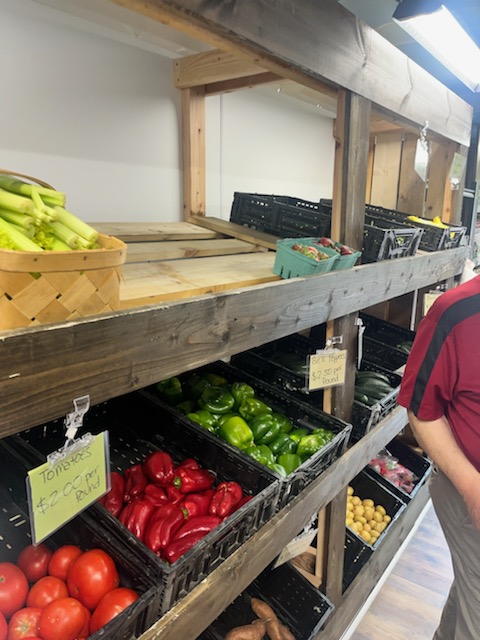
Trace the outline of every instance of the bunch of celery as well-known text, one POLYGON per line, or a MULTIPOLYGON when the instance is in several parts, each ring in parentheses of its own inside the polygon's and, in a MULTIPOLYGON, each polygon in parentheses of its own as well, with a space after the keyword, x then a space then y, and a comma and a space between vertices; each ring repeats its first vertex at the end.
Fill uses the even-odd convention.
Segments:
POLYGON ((98 232, 65 209, 65 195, 55 190, 29 183, 7 175, 0 175, 0 248, 24 251, 40 251, 47 250, 65 251, 97 248, 98 232))

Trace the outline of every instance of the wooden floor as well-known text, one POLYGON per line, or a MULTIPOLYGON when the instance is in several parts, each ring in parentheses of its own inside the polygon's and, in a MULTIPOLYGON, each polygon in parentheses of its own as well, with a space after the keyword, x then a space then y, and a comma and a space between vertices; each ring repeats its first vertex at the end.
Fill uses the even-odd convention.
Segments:
POLYGON ((452 580, 452 572, 449 552, 433 508, 430 506, 414 536, 410 541, 375 599, 351 636, 351 640, 430 640, 437 626, 452 580))

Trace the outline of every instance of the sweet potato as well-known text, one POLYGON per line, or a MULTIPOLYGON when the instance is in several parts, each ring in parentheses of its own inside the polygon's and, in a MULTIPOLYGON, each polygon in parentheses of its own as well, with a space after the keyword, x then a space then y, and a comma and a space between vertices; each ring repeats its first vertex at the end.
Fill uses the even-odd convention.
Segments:
POLYGON ((270 619, 266 621, 266 631, 267 635, 270 640, 283 640, 282 629, 277 617, 274 619, 270 619))
POLYGON ((277 620, 277 617, 273 609, 265 602, 257 598, 252 598, 251 603, 251 607, 254 613, 260 618, 266 620, 277 620))
POLYGON ((280 626, 282 635, 282 640, 296 640, 294 636, 290 630, 285 625, 281 624, 280 626))
POLYGON ((236 627, 230 630, 226 635, 224 640, 262 640, 265 634, 265 623, 261 621, 254 621, 254 623, 246 625, 236 627))

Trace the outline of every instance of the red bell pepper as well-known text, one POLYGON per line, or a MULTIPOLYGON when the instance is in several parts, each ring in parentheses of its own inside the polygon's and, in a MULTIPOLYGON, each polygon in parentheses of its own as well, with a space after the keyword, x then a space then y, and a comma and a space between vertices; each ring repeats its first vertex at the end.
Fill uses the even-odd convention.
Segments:
POLYGON ((124 497, 124 502, 131 502, 137 498, 142 496, 145 488, 148 483, 148 479, 145 475, 141 464, 136 464, 126 469, 124 473, 125 484, 124 497))
POLYGON ((145 532, 144 541, 147 547, 151 549, 155 554, 160 555, 162 550, 166 548, 173 537, 175 532, 179 530, 185 521, 185 516, 183 511, 178 505, 170 504, 166 504, 157 508, 150 519, 145 532))
POLYGON ((213 489, 209 489, 198 493, 191 493, 184 496, 182 495, 183 499, 180 505, 187 513, 187 517, 190 518, 197 516, 208 515, 211 501, 214 494, 215 493, 213 489))
POLYGON ((230 481, 220 483, 217 487, 209 508, 209 514, 216 515, 222 519, 227 517, 235 511, 237 505, 243 497, 243 491, 241 486, 236 482, 230 481))
POLYGON ((187 458, 177 465, 177 469, 180 468, 200 469, 200 465, 199 464, 195 459, 191 458, 187 458))
POLYGON ((245 495, 236 506, 235 509, 235 511, 239 509, 245 504, 249 502, 249 501, 253 499, 253 496, 251 495, 245 495))
POLYGON ((136 499, 136 500, 126 505, 119 515, 119 519, 127 528, 130 532, 143 542, 147 526, 150 519, 155 508, 151 502, 143 499, 136 499))
POLYGON ((203 533, 204 536, 211 531, 221 523, 222 519, 214 515, 208 515, 204 516, 197 516, 190 518, 184 523, 182 527, 178 529, 173 538, 173 540, 178 540, 194 533, 203 533))
POLYGON ((172 485, 167 487, 166 488, 167 498, 169 502, 174 504, 178 504, 183 500, 185 496, 179 489, 172 485))
POLYGON ((120 473, 111 470, 110 475, 110 491, 100 499, 101 502, 106 509, 117 518, 123 507, 124 499, 125 481, 123 477, 120 473))
POLYGON ((169 544, 165 551, 164 556, 167 561, 172 564, 182 556, 203 538, 205 534, 201 532, 193 533, 178 540, 175 540, 169 544))
POLYGON ((174 466, 172 458, 167 452, 159 451, 155 451, 148 455, 143 464, 143 469, 148 478, 154 483, 164 487, 168 486, 172 483, 174 476, 174 466))
POLYGON ((144 494, 144 499, 150 501, 153 505, 157 507, 162 505, 168 502, 167 494, 164 488, 154 484, 150 483, 145 487, 144 494))
POLYGON ((214 481, 214 476, 208 469, 177 468, 175 477, 172 484, 179 489, 183 493, 197 493, 212 488, 214 481))

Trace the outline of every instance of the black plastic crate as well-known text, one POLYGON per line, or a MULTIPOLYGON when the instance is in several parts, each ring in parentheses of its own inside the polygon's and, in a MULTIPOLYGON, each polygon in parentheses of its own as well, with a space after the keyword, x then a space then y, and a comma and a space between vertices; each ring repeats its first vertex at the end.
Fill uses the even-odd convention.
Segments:
MULTIPOLYGON (((147 630, 160 616, 160 604, 154 562, 136 546, 132 546, 110 529, 110 523, 103 513, 97 510, 88 509, 70 521, 43 542, 53 550, 63 545, 70 544, 76 545, 84 550, 99 548, 108 553, 114 560, 119 573, 121 586, 131 588, 139 593, 139 599, 100 630, 89 636, 89 640, 133 640, 147 630)), ((2 474, 0 482, 0 561, 5 562, 15 562, 21 550, 32 543, 25 484, 26 469, 30 465, 4 440, 0 445, 0 454, 2 462, 2 474)))
POLYGON ((366 205, 366 213, 375 219, 398 224, 403 224, 414 228, 421 229, 423 233, 420 240, 419 249, 426 251, 432 251, 450 249, 460 246, 466 233, 466 227, 460 226, 450 226, 449 224, 447 229, 408 219, 410 214, 398 211, 372 205, 366 205))
POLYGON ((392 323, 375 317, 365 313, 360 313, 360 317, 362 320, 365 327, 365 335, 371 338, 389 345, 396 347, 404 342, 413 342, 415 336, 415 332, 392 323))
POLYGON ((431 461, 414 451, 411 447, 397 439, 394 439, 384 448, 404 466, 412 472, 416 478, 413 490, 409 493, 401 488, 396 486, 386 478, 374 469, 369 466, 366 467, 365 471, 402 500, 407 503, 416 495, 420 488, 427 481, 432 469, 432 465, 431 461))
POLYGON ((364 470, 350 481, 349 485, 353 488, 354 494, 363 500, 368 498, 373 500, 376 506, 380 505, 384 507, 391 520, 383 532, 373 545, 365 541, 354 531, 347 526, 347 530, 355 537, 374 551, 379 548, 385 538, 389 533, 391 526, 400 515, 406 507, 406 502, 397 497, 393 492, 364 470))
POLYGON ((254 229, 284 238, 315 236, 326 236, 330 235, 331 218, 322 211, 319 203, 288 196, 266 195, 235 192, 229 221, 254 229))
POLYGON ((175 416, 184 425, 183 429, 190 433, 195 432, 202 438, 215 443, 221 450, 230 452, 232 456, 242 461, 249 460, 254 467, 266 474, 273 480, 278 480, 280 484, 277 506, 277 510, 282 508, 324 470, 343 454, 347 446, 351 430, 351 425, 323 411, 297 399, 297 397, 276 388, 259 379, 250 373, 229 364, 219 361, 196 370, 197 373, 214 373, 222 376, 230 383, 237 381, 245 382, 254 388, 257 398, 269 405, 274 411, 288 415, 296 429, 302 427, 312 430, 321 427, 328 429, 336 434, 332 440, 305 461, 285 478, 280 477, 277 473, 251 459, 248 455, 187 418, 176 409, 165 404, 155 392, 154 387, 142 392, 155 404, 175 416))
POLYGON ((342 586, 342 593, 345 592, 372 555, 373 549, 355 535, 346 527, 345 534, 344 557, 344 564, 342 586))
MULTIPOLYGON (((165 613, 171 606, 194 588, 272 517, 276 509, 280 482, 269 471, 246 456, 244 460, 222 447, 219 442, 205 439, 202 433, 186 428, 184 422, 170 413, 163 412, 143 394, 136 392, 91 408, 84 418, 84 428, 93 433, 109 430, 111 469, 122 472, 129 466, 142 462, 150 452, 158 449, 168 451, 176 463, 186 458, 193 457, 204 467, 213 471, 218 482, 233 480, 240 484, 245 494, 254 495, 252 499, 225 520, 184 555, 171 565, 156 556, 115 518, 99 504, 93 505, 90 509, 102 512, 102 516, 108 523, 108 528, 133 547, 139 547, 155 568, 161 613, 165 613)), ((62 445, 65 439, 63 421, 59 420, 21 433, 13 438, 17 443, 26 442, 31 456, 32 448, 43 456, 62 445)))
MULTIPOLYGON (((307 403, 319 409, 323 407, 323 390, 308 391, 306 385, 306 379, 304 374, 292 369, 287 366, 289 361, 307 363, 307 356, 324 347, 325 341, 320 342, 298 334, 294 334, 274 342, 263 345, 255 349, 232 356, 232 363, 239 368, 246 370, 261 379, 294 395, 299 401, 307 403), (282 360, 282 354, 289 356, 282 360)), ((352 407, 352 424, 351 441, 357 441, 362 437, 394 408, 399 389, 390 393, 377 404, 369 406, 354 399, 352 407)), ((397 388, 402 378, 363 358, 361 368, 379 371, 389 376, 391 384, 397 388)))
MULTIPOLYGON (((366 215, 365 218, 363 243, 362 252, 362 262, 363 264, 387 260, 414 255, 419 247, 423 230, 418 228, 414 228, 410 225, 391 224, 390 221, 384 222, 380 217, 376 218, 366 215)), ((332 210, 332 199, 320 199, 320 206, 324 213, 331 216, 332 210)))
POLYGON ((257 577, 211 625, 199 636, 199 640, 223 640, 228 632, 235 627, 249 624, 257 618, 251 607, 251 598, 257 598, 264 601, 273 609, 281 623, 289 628, 296 640, 313 640, 317 635, 333 610, 333 606, 323 594, 317 589, 288 562, 274 569, 269 567, 257 577))
POLYGON ((375 371, 388 377, 390 384, 394 389, 373 405, 367 405, 355 399, 352 409, 352 421, 353 427, 351 440, 358 440, 371 430, 378 422, 386 417, 396 406, 396 402, 399 394, 401 381, 401 376, 371 362, 363 356, 360 367, 360 371, 375 371))
POLYGON ((363 340, 363 348, 365 357, 370 361, 391 371, 395 371, 405 365, 407 361, 409 353, 407 349, 399 347, 403 343, 413 343, 415 336, 415 332, 367 314, 361 313, 360 316, 363 322, 365 329, 363 340))

